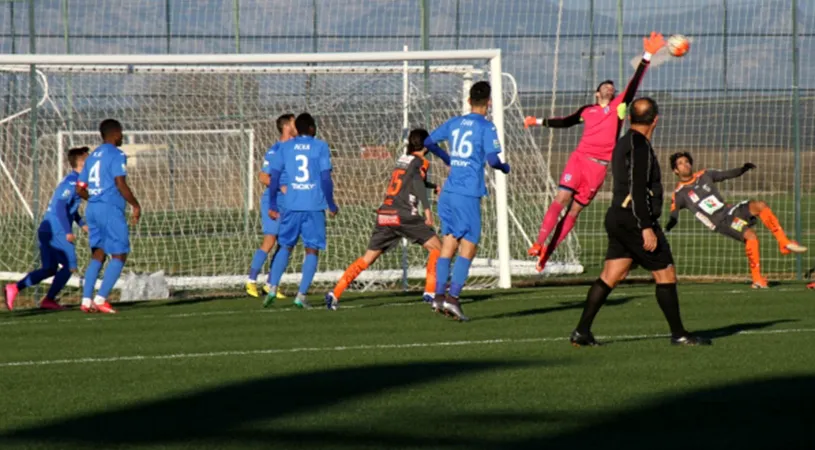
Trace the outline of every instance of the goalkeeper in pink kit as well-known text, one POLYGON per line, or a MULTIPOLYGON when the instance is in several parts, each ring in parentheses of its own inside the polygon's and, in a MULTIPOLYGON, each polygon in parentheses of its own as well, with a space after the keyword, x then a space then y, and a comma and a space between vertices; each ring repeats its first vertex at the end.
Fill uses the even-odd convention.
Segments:
POLYGON ((567 236, 574 226, 581 211, 589 205, 604 182, 613 150, 625 118, 627 106, 633 101, 635 93, 648 66, 652 55, 666 45, 662 34, 652 32, 650 36, 643 39, 644 53, 641 61, 622 95, 617 96, 613 80, 606 80, 599 85, 595 94, 598 103, 583 106, 567 117, 539 119, 535 117, 526 117, 524 126, 544 126, 550 128, 566 128, 583 123, 584 130, 578 145, 570 157, 559 180, 559 189, 542 222, 536 243, 528 251, 530 256, 538 257, 537 271, 542 272, 547 261, 556 248, 567 236), (561 213, 568 207, 566 215, 561 220, 561 213), (548 246, 546 243, 551 234, 552 238, 548 246))

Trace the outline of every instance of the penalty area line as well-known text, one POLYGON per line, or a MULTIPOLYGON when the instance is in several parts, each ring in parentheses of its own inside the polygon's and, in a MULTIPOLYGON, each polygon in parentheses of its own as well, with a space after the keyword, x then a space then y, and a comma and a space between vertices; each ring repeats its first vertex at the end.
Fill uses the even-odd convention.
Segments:
MULTIPOLYGON (((541 337, 537 338, 503 338, 479 340, 468 340, 437 342, 424 342, 397 344, 377 344, 342 346, 282 348, 272 349, 242 350, 234 350, 207 352, 183 353, 177 353, 158 355, 134 355, 102 357, 94 357, 0 362, 0 369, 4 368, 61 365, 65 365, 143 361, 154 361, 230 357, 284 354, 382 350, 449 347, 558 342, 568 341, 568 337, 541 337)), ((761 330, 746 330, 733 335, 758 335, 815 333, 815 328, 797 328, 795 329, 761 330)), ((669 334, 643 334, 636 335, 596 336, 602 341, 630 341, 661 338, 667 338, 669 334)))

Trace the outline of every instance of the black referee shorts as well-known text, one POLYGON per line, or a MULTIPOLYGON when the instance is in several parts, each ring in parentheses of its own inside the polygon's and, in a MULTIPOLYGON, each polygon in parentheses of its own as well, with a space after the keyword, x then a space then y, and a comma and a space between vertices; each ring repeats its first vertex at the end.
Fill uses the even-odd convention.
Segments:
POLYGON ((652 252, 646 251, 643 246, 642 230, 638 227, 636 219, 631 210, 617 207, 610 207, 607 212, 605 219, 605 225, 609 241, 605 260, 626 259, 632 259, 634 264, 652 272, 665 269, 672 266, 674 262, 670 246, 659 224, 655 222, 653 230, 657 238, 657 248, 652 252))

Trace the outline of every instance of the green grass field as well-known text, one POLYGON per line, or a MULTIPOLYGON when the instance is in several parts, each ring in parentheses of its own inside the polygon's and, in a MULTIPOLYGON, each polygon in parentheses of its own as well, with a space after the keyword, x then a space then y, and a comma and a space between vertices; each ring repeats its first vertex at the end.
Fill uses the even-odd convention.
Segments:
POLYGON ((664 322, 653 298, 653 285, 626 285, 616 290, 598 318, 594 332, 609 344, 604 347, 574 349, 565 339, 579 317, 586 286, 468 292, 465 310, 473 320, 465 325, 434 314, 412 296, 394 293, 346 297, 340 312, 294 310, 287 301, 265 311, 256 300, 243 298, 188 299, 122 305, 117 316, 86 316, 75 310, 51 314, 28 310, 0 314, 0 448, 214 448, 309 448, 570 449, 811 448, 815 445, 811 413, 815 397, 815 294, 792 282, 759 292, 734 284, 686 284, 679 287, 686 326, 715 338, 712 348, 678 348, 669 346, 664 322))

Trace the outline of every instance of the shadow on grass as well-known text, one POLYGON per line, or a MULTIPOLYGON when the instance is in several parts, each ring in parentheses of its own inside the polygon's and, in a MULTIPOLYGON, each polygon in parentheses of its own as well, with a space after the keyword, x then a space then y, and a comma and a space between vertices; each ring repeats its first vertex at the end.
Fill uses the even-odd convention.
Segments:
MULTIPOLYGON (((538 315, 571 310, 582 310, 585 302, 586 301, 579 301, 560 302, 558 305, 527 309, 518 311, 502 313, 478 318, 479 320, 488 319, 501 319, 523 317, 538 315)), ((606 300, 604 308, 623 305, 638 297, 636 296, 625 296, 606 300)), ((576 315, 575 320, 579 319, 576 315)))

